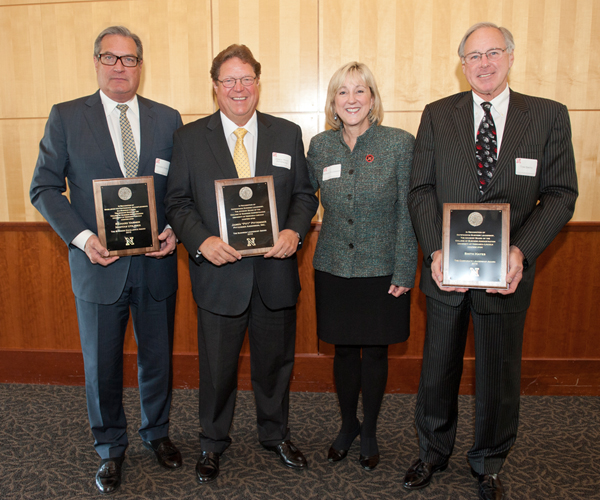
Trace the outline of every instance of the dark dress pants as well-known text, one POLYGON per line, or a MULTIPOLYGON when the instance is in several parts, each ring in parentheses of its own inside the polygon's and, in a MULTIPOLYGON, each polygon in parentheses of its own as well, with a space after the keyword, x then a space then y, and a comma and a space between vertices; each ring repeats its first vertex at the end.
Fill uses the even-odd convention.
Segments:
POLYGON ((127 424, 122 402, 123 388, 123 346, 130 308, 133 321, 135 337, 138 347, 138 378, 141 406, 141 424, 139 435, 146 441, 168 436, 172 381, 172 357, 173 331, 176 293, 162 301, 155 301, 145 284, 145 278, 140 259, 146 257, 133 257, 127 281, 121 296, 116 303, 108 305, 92 303, 76 298, 77 311, 85 371, 86 393, 89 421, 95 440, 95 449, 102 459, 123 456, 128 445, 127 424))
POLYGON ((289 404, 289 383, 294 362, 296 321, 296 306, 272 311, 263 302, 255 282, 249 306, 240 316, 222 316, 198 307, 198 337, 200 380, 199 399, 199 417, 202 430, 200 437, 202 451, 223 453, 231 442, 229 431, 233 418, 237 388, 238 360, 246 330, 248 330, 251 360, 251 377, 256 403, 258 435, 259 441, 266 446, 273 446, 289 438, 288 420, 289 404))
POLYGON ((458 394, 462 372, 469 317, 473 318, 475 347, 476 395, 475 442, 467 454, 470 465, 479 474, 498 473, 516 437, 518 425, 522 344, 526 311, 508 314, 479 314, 472 308, 470 293, 486 293, 468 291, 459 307, 449 306, 427 296, 427 323, 421 375, 417 399, 415 420, 419 438, 420 457, 423 461, 440 464, 446 461, 452 453, 456 433, 458 413, 458 394))

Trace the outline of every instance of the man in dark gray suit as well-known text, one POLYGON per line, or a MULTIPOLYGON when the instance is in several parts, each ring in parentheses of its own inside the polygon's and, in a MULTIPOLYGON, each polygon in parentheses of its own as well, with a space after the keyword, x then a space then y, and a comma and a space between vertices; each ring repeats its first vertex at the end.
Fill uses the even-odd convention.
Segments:
POLYGON ((210 116, 187 125, 175 133, 172 166, 166 199, 167 218, 190 255, 189 267, 194 297, 198 306, 198 333, 200 380, 201 455, 196 466, 197 480, 202 483, 214 480, 219 472, 219 458, 231 442, 229 434, 236 399, 238 358, 247 327, 250 341, 252 382, 256 401, 258 437, 264 447, 275 452, 286 466, 303 469, 308 465, 301 452, 291 443, 288 425, 289 383, 294 361, 296 317, 295 307, 300 288, 296 252, 308 230, 318 204, 308 177, 300 128, 292 122, 257 112, 259 92, 260 65, 245 45, 232 45, 217 55, 211 69, 214 90, 220 110, 210 116), (273 176, 280 238, 265 256, 242 257, 239 252, 220 238, 214 180, 242 177, 273 176))
POLYGON ((139 432, 145 446, 154 451, 160 464, 169 469, 181 467, 181 455, 168 436, 172 378, 171 362, 177 277, 176 239, 165 218, 164 199, 171 156, 173 132, 183 124, 178 111, 136 95, 144 59, 141 40, 126 28, 115 25, 102 31, 95 41, 94 59, 99 91, 90 96, 55 105, 52 109, 47 123, 31 185, 31 201, 68 246, 73 290, 75 296, 85 370, 86 394, 90 424, 101 463, 96 475, 96 487, 103 493, 112 493, 120 486, 121 468, 128 443, 125 415, 122 404, 123 345, 130 307, 138 348, 138 376, 141 404, 142 425, 139 432), (154 176, 159 231, 160 250, 145 255, 121 257, 111 256, 98 239, 92 180, 133 176, 154 176), (68 181, 69 199, 64 194, 68 181))
POLYGON ((454 95, 426 106, 417 136, 409 196, 409 208, 418 239, 425 257, 420 287, 427 298, 427 323, 421 376, 415 416, 420 448, 419 459, 407 470, 403 486, 410 490, 427 487, 434 473, 446 469, 456 434, 458 395, 469 317, 473 319, 476 357, 476 406, 475 441, 467 456, 472 473, 479 481, 479 498, 500 500, 505 492, 497 475, 515 439, 518 425, 521 356, 524 324, 533 286, 536 259, 572 216, 577 195, 577 183, 569 117, 566 107, 554 101, 519 94, 508 88, 507 77, 514 60, 514 42, 510 31, 490 23, 478 23, 468 30, 459 47, 463 71, 473 91, 454 95), (483 290, 443 287, 441 261, 443 203, 510 203, 510 246, 507 290, 483 290), (493 121, 495 130, 491 139, 490 157, 493 168, 484 168, 485 160, 476 159, 476 136, 481 124, 488 126, 493 121))

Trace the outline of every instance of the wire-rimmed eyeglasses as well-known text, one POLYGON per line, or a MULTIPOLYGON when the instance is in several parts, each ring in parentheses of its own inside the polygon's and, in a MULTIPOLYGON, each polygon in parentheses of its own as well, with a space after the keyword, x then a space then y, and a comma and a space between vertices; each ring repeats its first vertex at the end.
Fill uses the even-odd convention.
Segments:
POLYGON ((499 60, 507 49, 494 48, 484 52, 479 52, 475 51, 465 55, 463 59, 466 64, 472 64, 479 63, 482 59, 485 54, 487 60, 493 62, 499 60))
POLYGON ((216 80, 219 82, 226 88, 233 88, 238 80, 240 81, 243 86, 247 87, 252 86, 255 81, 257 77, 247 76, 240 78, 226 78, 223 80, 216 80))

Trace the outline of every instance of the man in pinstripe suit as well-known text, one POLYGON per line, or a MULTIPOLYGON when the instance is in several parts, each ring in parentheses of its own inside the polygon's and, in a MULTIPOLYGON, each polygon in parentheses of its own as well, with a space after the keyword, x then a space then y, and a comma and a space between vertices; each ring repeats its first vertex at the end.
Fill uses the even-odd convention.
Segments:
POLYGON ((426 106, 417 136, 408 203, 415 230, 424 255, 420 287, 427 298, 427 325, 415 420, 419 438, 419 459, 407 470, 403 486, 410 490, 426 487, 435 472, 445 470, 454 445, 457 421, 457 402, 469 317, 473 319, 476 357, 476 404, 475 441, 467 455, 473 476, 478 479, 480 499, 502 499, 505 492, 497 475, 515 439, 518 425, 521 356, 524 324, 533 286, 536 259, 572 216, 577 195, 577 183, 569 117, 565 106, 553 101, 519 94, 508 88, 507 77, 514 60, 514 42, 510 31, 490 23, 479 23, 468 29, 459 47, 463 71, 473 91, 459 93, 426 106), (498 291, 443 287, 441 265, 442 213, 443 203, 510 203, 509 289, 498 291), (481 105, 489 101, 497 135, 496 163, 487 185, 482 187, 475 159, 476 132, 485 113, 481 105))

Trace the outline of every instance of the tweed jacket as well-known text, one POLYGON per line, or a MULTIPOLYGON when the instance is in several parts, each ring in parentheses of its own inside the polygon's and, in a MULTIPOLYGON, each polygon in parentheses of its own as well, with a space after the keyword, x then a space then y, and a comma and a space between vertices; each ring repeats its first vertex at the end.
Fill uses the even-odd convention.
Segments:
POLYGON ((321 202, 325 210, 313 262, 315 269, 346 278, 387 276, 392 275, 391 284, 413 288, 417 261, 417 244, 408 211, 407 196, 413 155, 414 137, 404 130, 373 125, 358 138, 353 152, 343 140, 342 131, 327 130, 317 135, 311 141, 307 159, 311 181, 315 190, 320 189, 321 202), (340 175, 323 180, 325 167, 341 165, 340 175))

